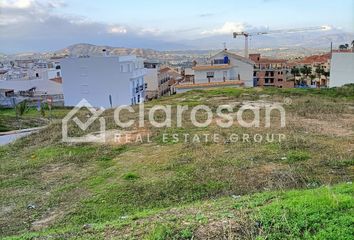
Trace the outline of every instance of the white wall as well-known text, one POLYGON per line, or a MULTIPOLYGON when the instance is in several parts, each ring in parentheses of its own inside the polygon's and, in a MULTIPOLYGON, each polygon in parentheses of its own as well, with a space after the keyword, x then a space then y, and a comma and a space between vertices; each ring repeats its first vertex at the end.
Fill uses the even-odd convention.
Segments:
POLYGON ((228 69, 216 70, 195 71, 195 82, 197 83, 208 82, 206 77, 206 73, 209 72, 214 72, 214 79, 211 81, 218 82, 223 81, 224 71, 227 71, 227 75, 226 79, 229 80, 238 80, 240 74, 240 80, 244 81, 246 87, 253 87, 253 72, 254 68, 253 64, 243 61, 240 60, 236 58, 224 51, 222 51, 214 56, 213 59, 224 59, 225 56, 228 56, 232 68, 228 69))
POLYGON ((61 71, 58 69, 52 68, 54 69, 48 69, 47 72, 47 78, 50 79, 56 78, 61 76, 61 71))
POLYGON ((146 75, 144 77, 145 82, 148 85, 147 90, 152 91, 157 91, 158 89, 158 69, 156 68, 154 69, 146 69, 146 75))
POLYGON ((197 70, 193 71, 195 72, 195 82, 196 84, 203 83, 208 83, 207 74, 209 72, 214 72, 214 78, 211 78, 211 82, 223 82, 224 80, 224 72, 226 72, 226 80, 229 80, 230 74, 230 69, 219 70, 213 69, 209 69, 211 70, 202 70, 204 71, 197 70))
POLYGON ((254 86, 253 81, 253 72, 254 68, 253 65, 245 63, 246 62, 239 61, 239 62, 236 69, 238 75, 239 73, 240 75, 240 79, 245 82, 244 83, 245 87, 252 87, 254 86))
POLYGON ((133 57, 130 56, 126 57, 100 57, 78 58, 66 58, 61 61, 61 70, 63 82, 64 102, 66 106, 76 106, 82 99, 86 99, 92 106, 110 108, 109 96, 111 95, 112 99, 112 106, 114 107, 122 105, 132 105, 132 100, 135 96, 137 102, 138 95, 143 102, 144 96, 144 91, 137 93, 135 91, 135 87, 144 84, 144 76, 143 65, 133 57))
POLYGON ((0 89, 12 89, 16 92, 21 91, 26 91, 34 87, 36 87, 36 91, 40 92, 44 92, 50 95, 62 94, 63 92, 62 88, 62 84, 50 80, 44 79, 36 79, 34 80, 16 80, 4 81, 0 81, 0 89))
POLYGON ((345 84, 354 83, 354 53, 333 53, 331 63, 331 71, 329 87, 339 87, 345 85, 345 84))
POLYGON ((238 59, 235 58, 231 55, 229 55, 223 51, 214 56, 213 58, 216 59, 222 59, 227 55, 230 61, 230 65, 235 66, 234 71, 231 72, 231 79, 235 79, 238 80, 238 73, 240 76, 240 80, 244 81, 246 87, 253 87, 253 72, 254 68, 253 64, 247 63, 238 59))

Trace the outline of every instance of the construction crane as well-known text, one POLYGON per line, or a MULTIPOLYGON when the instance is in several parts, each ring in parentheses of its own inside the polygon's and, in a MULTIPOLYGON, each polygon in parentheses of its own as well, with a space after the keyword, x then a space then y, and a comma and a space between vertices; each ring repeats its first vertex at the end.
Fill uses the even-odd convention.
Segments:
POLYGON ((324 30, 328 30, 331 28, 327 26, 323 26, 321 27, 313 27, 305 28, 291 29, 277 30, 261 32, 250 33, 246 32, 235 32, 233 33, 233 37, 236 38, 239 36, 244 36, 245 38, 245 57, 248 58, 248 53, 249 37, 254 36, 270 34, 288 33, 303 32, 309 31, 324 30))

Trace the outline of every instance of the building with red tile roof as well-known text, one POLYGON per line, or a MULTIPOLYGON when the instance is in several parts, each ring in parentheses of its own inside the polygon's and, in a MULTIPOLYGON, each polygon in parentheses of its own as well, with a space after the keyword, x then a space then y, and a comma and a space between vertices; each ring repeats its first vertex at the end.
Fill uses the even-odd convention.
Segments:
POLYGON ((250 54, 249 56, 251 60, 255 63, 254 66, 254 80, 255 86, 266 87, 290 88, 294 88, 294 80, 289 77, 291 77, 290 72, 290 68, 287 60, 283 59, 262 58, 260 54, 250 54))

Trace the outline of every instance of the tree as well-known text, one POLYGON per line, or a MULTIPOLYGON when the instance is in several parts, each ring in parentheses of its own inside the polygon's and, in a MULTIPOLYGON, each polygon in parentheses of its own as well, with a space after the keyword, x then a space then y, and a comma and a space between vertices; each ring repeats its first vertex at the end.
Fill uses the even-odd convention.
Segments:
POLYGON ((347 44, 341 44, 340 46, 339 44, 339 49, 342 50, 346 50, 347 49, 349 45, 347 44))
POLYGON ((315 71, 318 76, 318 78, 320 81, 321 83, 321 77, 322 75, 325 76, 327 82, 327 78, 328 78, 330 73, 324 70, 325 69, 321 66, 317 66, 316 70, 315 71))
POLYGON ((317 72, 318 78, 321 78, 321 75, 323 75, 325 71, 324 70, 321 66, 317 66, 316 71, 315 69, 316 74, 317 72))
POLYGON ((314 85, 314 79, 317 77, 315 75, 311 74, 310 77, 311 81, 311 85, 314 85))
MULTIPOLYGON (((294 81, 296 82, 296 76, 300 76, 300 69, 296 67, 294 67, 291 69, 291 73, 294 77, 294 81)), ((296 85, 298 85, 297 83, 296 85)))
POLYGON ((307 78, 312 72, 312 68, 305 65, 305 66, 300 69, 301 74, 305 75, 307 78))

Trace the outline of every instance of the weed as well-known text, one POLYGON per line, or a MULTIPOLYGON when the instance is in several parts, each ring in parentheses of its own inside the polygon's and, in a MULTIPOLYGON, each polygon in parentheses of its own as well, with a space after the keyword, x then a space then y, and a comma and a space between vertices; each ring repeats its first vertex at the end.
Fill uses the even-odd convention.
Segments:
POLYGON ((303 161, 305 161, 311 158, 309 154, 309 153, 302 151, 290 151, 289 153, 288 151, 287 158, 287 162, 289 163, 293 163, 303 161))
POLYGON ((131 181, 136 180, 140 178, 136 173, 128 172, 130 173, 127 173, 123 175, 123 179, 131 181))

